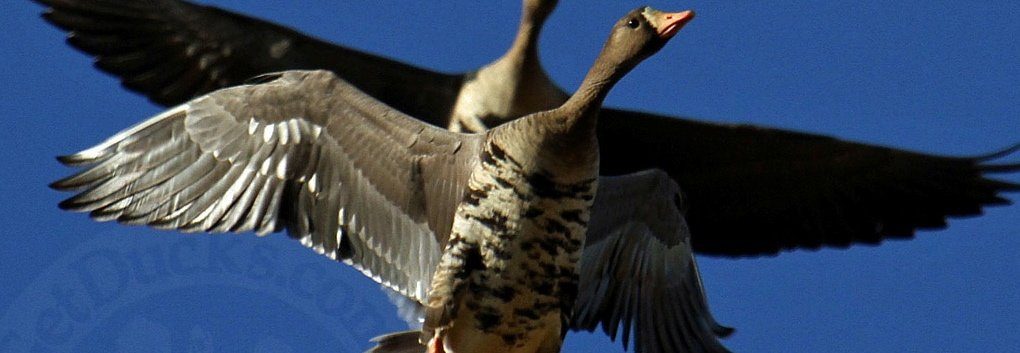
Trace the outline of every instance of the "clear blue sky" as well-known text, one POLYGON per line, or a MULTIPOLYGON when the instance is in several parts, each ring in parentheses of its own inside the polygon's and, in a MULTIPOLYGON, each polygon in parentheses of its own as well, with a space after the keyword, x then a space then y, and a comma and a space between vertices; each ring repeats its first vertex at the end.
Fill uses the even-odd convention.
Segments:
MULTIPOLYGON (((46 188, 46 184, 68 173, 52 156, 78 151, 160 110, 141 97, 121 89, 115 80, 91 68, 89 59, 64 44, 62 34, 38 18, 40 7, 25 0, 4 1, 0 21, 0 107, 0 162, 0 221, 4 225, 0 243, 0 351, 21 351, 35 344, 50 351, 187 352, 241 351, 245 352, 362 351, 371 336, 403 328, 374 284, 354 271, 313 254, 284 236, 185 235, 93 222, 83 215, 60 212, 55 205, 65 196, 46 188)), ((991 151, 1020 141, 1020 4, 995 5, 938 1, 863 1, 843 3, 810 1, 784 2, 656 1, 650 5, 667 10, 696 9, 699 16, 664 49, 621 82, 607 100, 611 105, 730 122, 745 122, 789 128, 932 153, 968 155, 991 151)), ((1013 352, 1020 346, 1020 206, 992 208, 981 218, 951 221, 950 230, 921 233, 917 240, 889 242, 878 247, 786 253, 774 258, 746 260, 701 258, 701 270, 716 317, 739 331, 724 343, 741 352, 1013 352)), ((477 67, 500 55, 510 41, 519 14, 517 1, 395 2, 356 1, 210 0, 214 4, 285 23, 323 38, 431 68, 457 72, 477 67)), ((542 37, 542 57, 552 77, 569 90, 577 86, 614 21, 640 2, 562 0, 542 37)), ((600 335, 571 334, 565 352, 622 351, 600 335)))

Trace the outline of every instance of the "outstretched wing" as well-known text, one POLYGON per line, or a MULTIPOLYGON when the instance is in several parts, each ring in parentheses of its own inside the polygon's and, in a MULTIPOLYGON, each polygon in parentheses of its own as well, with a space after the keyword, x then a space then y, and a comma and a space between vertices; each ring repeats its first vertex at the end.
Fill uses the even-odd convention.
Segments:
POLYGON ((830 137, 743 125, 722 125, 621 110, 604 109, 599 123, 602 173, 612 175, 660 167, 680 183, 691 206, 686 216, 692 230, 694 250, 700 253, 729 256, 750 256, 773 255, 780 251, 800 248, 815 249, 825 246, 844 247, 858 243, 878 243, 887 238, 911 238, 916 230, 944 228, 948 217, 980 214, 982 207, 1010 203, 1000 193, 1020 190, 1020 185, 987 178, 991 173, 1015 173, 1020 171, 1020 164, 992 165, 990 160, 1003 154, 974 158, 950 158, 844 141, 830 137))
POLYGON ((448 132, 408 117, 380 103, 326 71, 290 71, 265 77, 266 83, 223 89, 183 104, 120 133, 98 145, 74 155, 60 158, 65 164, 87 166, 86 170, 52 184, 55 189, 82 191, 61 204, 61 208, 90 212, 93 218, 188 231, 235 232, 254 230, 262 235, 283 228, 306 245, 327 256, 352 264, 377 280, 412 298, 424 299, 434 269, 446 240, 470 169, 478 155, 479 137, 448 132))
POLYGON ((608 335, 615 340, 621 325, 624 348, 632 338, 636 353, 694 352, 728 352, 716 338, 730 334, 732 330, 718 324, 710 313, 690 245, 690 234, 681 212, 678 208, 679 188, 666 173, 659 170, 648 170, 624 176, 600 178, 581 261, 579 291, 572 319, 572 329, 593 331, 600 324, 608 335))
POLYGON ((68 43, 95 57, 97 67, 121 78, 123 86, 144 94, 157 103, 168 106, 182 103, 194 97, 221 88, 237 85, 254 76, 270 72, 300 69, 322 69, 331 71, 370 95, 409 115, 443 126, 461 85, 462 77, 433 72, 326 42, 276 24, 210 6, 203 6, 180 0, 34 0, 48 7, 43 16, 46 20, 68 32, 68 43))

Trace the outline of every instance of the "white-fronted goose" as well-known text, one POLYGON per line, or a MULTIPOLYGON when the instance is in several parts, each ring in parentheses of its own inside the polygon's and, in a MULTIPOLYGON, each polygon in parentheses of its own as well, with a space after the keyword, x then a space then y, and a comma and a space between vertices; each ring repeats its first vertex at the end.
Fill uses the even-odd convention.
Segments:
POLYGON ((60 205, 67 209, 89 212, 97 219, 190 231, 254 231, 263 234, 283 229, 319 253, 352 265, 373 278, 426 307, 423 331, 385 336, 376 352, 426 352, 460 352, 555 353, 567 328, 592 330, 601 323, 614 338, 619 325, 638 352, 725 352, 715 335, 728 332, 709 315, 681 215, 674 202, 679 187, 660 171, 599 179, 599 148, 595 129, 600 106, 611 86, 638 63, 660 49, 693 16, 693 12, 663 13, 645 7, 632 11, 614 26, 609 40, 577 92, 559 108, 529 115, 480 134, 459 134, 428 125, 387 106, 326 71, 290 71, 262 76, 256 83, 219 90, 173 108, 61 161, 88 169, 52 184, 57 189, 82 191, 60 205))
MULTIPOLYGON (((979 214, 984 206, 1010 204, 999 193, 1018 190, 1020 185, 987 179, 985 174, 1018 172, 1020 164, 996 165, 988 164, 1002 154, 965 158, 943 157, 850 142, 823 136, 742 125, 723 125, 615 109, 604 109, 599 131, 603 174, 614 175, 659 167, 681 182, 692 207, 688 215, 696 252, 729 256, 766 255, 789 249, 876 243, 888 238, 910 238, 916 230, 944 228, 947 217, 979 214)), ((470 130, 478 128, 478 121, 496 121, 555 106, 567 96, 550 83, 541 68, 534 45, 542 23, 556 1, 525 0, 521 29, 509 53, 478 74, 452 75, 437 73, 321 41, 277 25, 216 8, 177 0, 126 1, 36 0, 48 6, 46 19, 69 32, 69 43, 97 57, 97 67, 120 77, 126 87, 143 93, 158 104, 171 105, 218 88, 234 85, 261 73, 293 69, 327 69, 389 105, 435 125, 470 130), (486 81, 464 84, 473 79, 504 75, 508 85, 498 87, 514 93, 481 105, 467 104, 473 88, 484 88, 486 81), (542 94, 517 96, 525 85, 542 94), (467 107, 456 114, 455 105, 467 107)))

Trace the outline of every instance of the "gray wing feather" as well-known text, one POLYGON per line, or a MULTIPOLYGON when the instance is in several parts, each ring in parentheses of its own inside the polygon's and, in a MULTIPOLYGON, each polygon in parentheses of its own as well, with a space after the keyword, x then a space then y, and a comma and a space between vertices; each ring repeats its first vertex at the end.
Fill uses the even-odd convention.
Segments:
POLYGON ((621 326, 624 348, 632 338, 636 353, 694 352, 728 352, 716 338, 729 334, 732 330, 718 324, 710 313, 690 245, 690 234, 678 205, 679 187, 664 171, 649 170, 624 176, 600 178, 581 261, 579 292, 572 318, 572 329, 593 331, 599 324, 614 341, 621 326))
POLYGON ((93 218, 186 231, 233 232, 254 231, 261 235, 285 228, 303 244, 325 255, 352 265, 374 279, 414 299, 424 301, 433 270, 448 236, 453 215, 478 150, 480 136, 455 134, 425 124, 385 106, 326 71, 292 71, 276 74, 264 83, 224 89, 185 103, 124 131, 91 149, 59 159, 66 164, 83 166, 87 169, 53 184, 53 188, 81 190, 60 205, 66 209, 91 212, 93 218))

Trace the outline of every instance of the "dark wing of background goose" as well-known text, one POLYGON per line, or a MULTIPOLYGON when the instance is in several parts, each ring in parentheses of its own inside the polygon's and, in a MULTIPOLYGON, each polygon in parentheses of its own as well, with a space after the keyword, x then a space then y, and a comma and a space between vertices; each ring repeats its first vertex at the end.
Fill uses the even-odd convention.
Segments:
POLYGON ((1020 163, 1000 162, 1018 149, 1020 145, 999 152, 977 157, 946 157, 844 141, 831 137, 744 125, 722 125, 635 112, 607 109, 599 126, 603 173, 613 175, 643 168, 662 168, 680 183, 692 206, 686 216, 690 226, 695 251, 706 254, 730 256, 750 256, 773 255, 785 250, 830 247, 848 247, 853 244, 877 244, 887 239, 912 238, 917 230, 946 228, 948 218, 981 215, 983 207, 1012 204, 1002 193, 1020 190, 1020 184, 991 178, 1020 171, 1020 163))
MULTIPOLYGON (((990 173, 1017 173, 1019 164, 998 165, 981 158, 951 158, 845 141, 823 136, 750 126, 733 126, 606 108, 600 127, 603 173, 614 175, 661 167, 680 182, 694 206, 687 216, 693 231, 693 249, 699 253, 728 256, 762 256, 798 248, 845 247, 858 243, 875 244, 890 238, 911 238, 917 229, 942 229, 949 217, 981 214, 983 207, 1010 203, 1000 194, 1019 189, 1020 185, 990 180, 990 173)), ((315 39, 288 28, 216 8, 177 0, 121 1, 36 0, 50 7, 44 17, 69 32, 69 43, 96 57, 97 67, 120 77, 126 86, 168 106, 218 88, 238 84, 256 74, 289 69, 328 69, 391 106, 436 125, 444 126, 462 81, 462 76, 437 73, 315 39)))
POLYGON ((240 84, 257 75, 285 70, 312 69, 331 70, 371 96, 386 97, 387 104, 418 118, 437 125, 444 125, 440 120, 451 108, 461 83, 461 76, 438 73, 323 41, 283 26, 214 7, 177 0, 149 0, 145 1, 119 0, 86 1, 76 0, 34 0, 49 7, 43 16, 50 22, 68 32, 68 43, 96 57, 96 67, 119 77, 126 88, 142 93, 158 104, 172 106, 217 89, 240 84))
POLYGON ((460 201, 469 169, 477 156, 479 136, 454 134, 403 115, 377 102, 326 71, 293 71, 265 76, 266 83, 227 88, 191 101, 134 126, 83 152, 60 158, 64 164, 86 167, 83 171, 54 183, 53 188, 82 191, 61 203, 61 208, 89 212, 93 218, 188 231, 237 232, 253 230, 262 235, 284 228, 301 243, 329 257, 349 263, 376 280, 417 300, 425 299, 431 277, 449 233, 456 204, 460 201))

